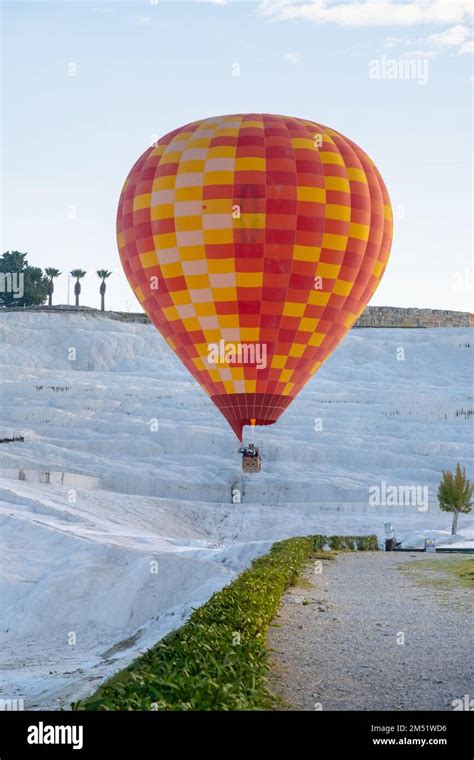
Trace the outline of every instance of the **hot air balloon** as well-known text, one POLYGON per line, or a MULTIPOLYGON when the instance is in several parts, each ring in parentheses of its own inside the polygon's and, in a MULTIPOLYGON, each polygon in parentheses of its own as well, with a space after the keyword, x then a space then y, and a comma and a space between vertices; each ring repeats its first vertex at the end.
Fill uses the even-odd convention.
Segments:
POLYGON ((120 196, 117 218, 118 247, 125 274, 141 305, 161 334, 229 423, 240 441, 244 425, 273 425, 334 350, 370 301, 386 268, 392 239, 392 211, 386 187, 374 163, 355 143, 331 128, 300 118, 254 113, 219 116, 196 121, 170 132, 143 153, 129 173, 120 196))

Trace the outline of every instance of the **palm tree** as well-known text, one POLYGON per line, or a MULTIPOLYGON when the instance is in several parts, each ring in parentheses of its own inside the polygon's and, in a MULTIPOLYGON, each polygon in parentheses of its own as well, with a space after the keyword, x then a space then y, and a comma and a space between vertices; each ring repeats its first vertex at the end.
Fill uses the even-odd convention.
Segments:
POLYGON ((75 299, 75 305, 79 307, 79 297, 81 292, 81 288, 80 279, 86 276, 86 271, 81 269, 75 269, 70 271, 70 275, 74 278, 76 278, 76 282, 74 287, 75 299))
POLYGON ((105 280, 111 276, 112 272, 105 269, 100 269, 102 270, 97 270, 97 275, 102 281, 100 286, 101 304, 101 311, 105 311, 105 301, 106 285, 105 280))
POLYGON ((57 269, 49 267, 45 269, 45 274, 49 277, 48 290, 48 305, 52 307, 52 298, 54 290, 54 284, 53 280, 61 275, 61 272, 57 269))

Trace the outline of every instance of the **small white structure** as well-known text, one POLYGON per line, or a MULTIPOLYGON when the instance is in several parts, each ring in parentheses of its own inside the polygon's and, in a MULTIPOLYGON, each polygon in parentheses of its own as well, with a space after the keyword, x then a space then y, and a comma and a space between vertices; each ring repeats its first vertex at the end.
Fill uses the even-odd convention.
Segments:
POLYGON ((81 474, 47 470, 23 469, 2 469, 0 471, 0 478, 14 479, 29 482, 63 486, 72 488, 87 489, 92 489, 101 488, 101 482, 100 478, 81 474))

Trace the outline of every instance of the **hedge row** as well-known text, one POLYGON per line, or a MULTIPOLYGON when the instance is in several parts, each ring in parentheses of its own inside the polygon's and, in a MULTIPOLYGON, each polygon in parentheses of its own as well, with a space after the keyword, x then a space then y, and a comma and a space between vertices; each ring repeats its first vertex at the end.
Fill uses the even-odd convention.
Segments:
POLYGON ((316 535, 311 537, 313 541, 314 549, 320 551, 328 548, 334 551, 340 550, 357 551, 367 551, 378 550, 378 543, 376 535, 358 536, 332 536, 316 535))
POLYGON ((270 709, 276 705, 267 688, 268 660, 265 639, 268 627, 277 612, 283 591, 296 581, 305 563, 312 555, 328 546, 334 549, 377 549, 376 536, 348 537, 318 536, 288 539, 274 544, 268 554, 258 559, 231 584, 213 595, 206 604, 194 611, 186 624, 163 639, 155 646, 99 688, 95 695, 72 706, 75 710, 255 710, 270 709))

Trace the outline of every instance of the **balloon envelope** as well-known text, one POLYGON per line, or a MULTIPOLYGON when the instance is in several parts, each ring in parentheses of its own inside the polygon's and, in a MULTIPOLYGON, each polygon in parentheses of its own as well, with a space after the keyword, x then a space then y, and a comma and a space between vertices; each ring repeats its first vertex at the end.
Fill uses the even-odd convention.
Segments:
POLYGON ((172 131, 146 150, 132 168, 122 190, 117 215, 118 246, 124 271, 145 312, 241 439, 244 424, 268 425, 275 422, 350 329, 376 290, 388 261, 392 234, 392 213, 387 190, 375 165, 355 143, 328 127, 304 119, 266 114, 243 114, 206 118, 172 131))

